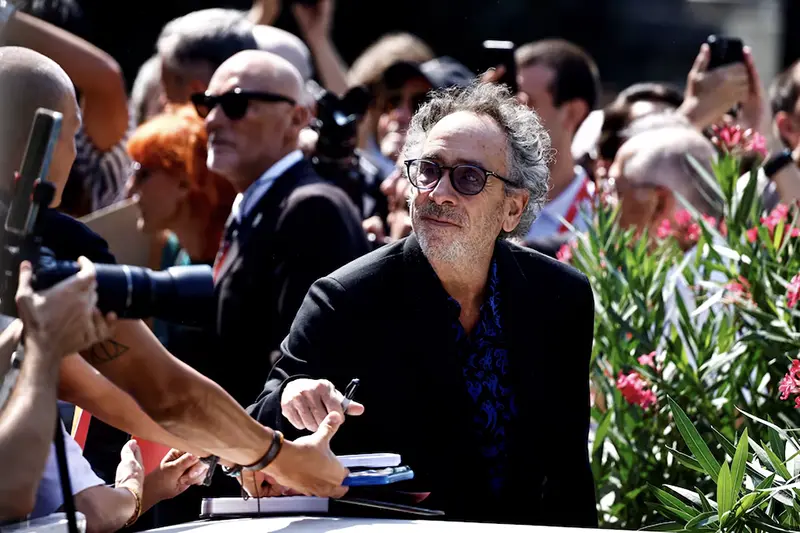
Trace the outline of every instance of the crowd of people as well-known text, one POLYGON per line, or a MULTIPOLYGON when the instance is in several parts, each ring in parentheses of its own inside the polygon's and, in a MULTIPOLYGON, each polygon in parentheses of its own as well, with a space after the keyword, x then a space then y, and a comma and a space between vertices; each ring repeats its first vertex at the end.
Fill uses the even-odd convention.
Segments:
POLYGON ((343 497, 346 471, 333 454, 397 451, 417 475, 399 489, 419 494, 417 504, 445 511, 447 519, 592 527, 598 519, 589 456, 589 373, 595 306, 587 277, 555 259, 561 247, 586 229, 597 195, 613 196, 620 204, 619 223, 653 234, 681 210, 680 196, 700 212, 717 218, 721 208, 697 167, 711 168, 718 151, 710 139, 714 126, 728 124, 781 141, 757 178, 767 205, 800 199, 800 68, 796 63, 772 81, 768 94, 747 46, 742 61, 710 68, 711 48, 703 43, 682 89, 647 79, 626 89, 600 109, 601 75, 589 52, 563 39, 540 40, 516 48, 517 95, 499 82, 506 66, 477 75, 453 57, 440 57, 419 38, 407 32, 384 35, 347 68, 330 37, 333 0, 293 6, 303 39, 270 25, 278 14, 258 0, 250 12, 219 8, 191 12, 166 24, 128 94, 119 67, 107 53, 6 0, 0 0, 0 183, 5 211, 34 111, 42 107, 63 113, 63 127, 47 176, 57 191, 43 219, 42 241, 59 259, 80 261, 80 273, 45 291, 33 291, 31 264, 21 264, 16 299, 19 318, 4 320, 0 343, 0 452, 5 472, 0 481, 0 521, 12 522, 56 513, 64 507, 53 429, 65 443, 74 502, 93 533, 168 525, 197 519, 203 497, 239 495, 278 497, 290 493, 343 497), (204 326, 124 319, 97 311, 96 263, 116 263, 104 240, 75 219, 130 198, 139 208, 138 230, 151 237, 150 269, 207 264, 213 271, 214 311, 204 326), (150 472, 133 435, 173 448, 150 472), (93 415, 85 441, 80 447, 68 432, 73 405, 93 415), (357 401, 344 402, 343 388, 355 376, 361 380, 357 401), (569 376, 569 391, 553 376, 569 376), (57 398, 65 421, 56 417, 57 398))

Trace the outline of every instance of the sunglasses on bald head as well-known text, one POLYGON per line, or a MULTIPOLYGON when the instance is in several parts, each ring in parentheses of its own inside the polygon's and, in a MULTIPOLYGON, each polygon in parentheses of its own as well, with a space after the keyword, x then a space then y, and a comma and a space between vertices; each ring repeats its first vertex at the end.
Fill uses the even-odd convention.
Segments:
POLYGON ((211 95, 207 93, 196 93, 191 96, 191 101, 200 117, 205 119, 217 105, 221 106, 222 110, 229 119, 234 120, 239 120, 243 118, 247 112, 250 101, 256 101, 276 103, 288 103, 293 106, 296 105, 296 101, 290 98, 285 96, 267 92, 255 91, 248 91, 237 88, 220 95, 211 95))

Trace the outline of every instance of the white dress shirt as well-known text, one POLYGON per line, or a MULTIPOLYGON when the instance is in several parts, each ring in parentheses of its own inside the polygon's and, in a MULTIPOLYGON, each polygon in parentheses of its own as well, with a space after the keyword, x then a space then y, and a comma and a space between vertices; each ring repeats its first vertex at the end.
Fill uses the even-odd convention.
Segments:
POLYGON ((304 156, 301 150, 298 149, 288 154, 278 161, 263 173, 260 178, 250 185, 244 193, 239 193, 234 200, 231 211, 231 215, 235 218, 237 222, 241 222, 255 207, 271 187, 274 182, 287 171, 302 160, 304 156))
MULTIPOLYGON (((581 193, 584 183, 588 176, 582 167, 576 165, 574 181, 556 198, 546 204, 528 232, 527 239, 542 238, 549 237, 558 233, 563 224, 561 219, 566 217, 577 196, 581 193)), ((578 232, 586 231, 587 224, 580 212, 591 212, 591 200, 587 199, 580 204, 580 210, 572 221, 572 224, 578 232)))

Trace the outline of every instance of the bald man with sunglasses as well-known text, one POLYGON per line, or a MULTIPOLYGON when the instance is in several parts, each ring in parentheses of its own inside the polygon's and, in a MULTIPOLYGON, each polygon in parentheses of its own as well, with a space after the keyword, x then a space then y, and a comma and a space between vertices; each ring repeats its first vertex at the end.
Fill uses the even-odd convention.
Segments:
POLYGON ((209 136, 207 167, 228 179, 238 192, 214 266, 217 302, 217 330, 221 353, 228 355, 211 377, 245 406, 262 390, 273 361, 271 355, 278 348, 312 282, 368 251, 368 243, 355 207, 343 191, 320 178, 298 148, 299 133, 309 122, 302 78, 294 66, 277 55, 261 51, 243 51, 231 57, 213 74, 207 92, 191 96, 199 115, 204 116, 209 136))

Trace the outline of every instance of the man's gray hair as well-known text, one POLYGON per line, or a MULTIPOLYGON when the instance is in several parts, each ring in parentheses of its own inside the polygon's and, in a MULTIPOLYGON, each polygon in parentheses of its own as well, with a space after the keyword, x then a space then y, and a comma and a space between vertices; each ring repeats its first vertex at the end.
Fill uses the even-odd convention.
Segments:
POLYGON ((129 111, 133 125, 138 126, 151 118, 153 111, 158 107, 161 90, 161 62, 158 55, 154 55, 143 63, 139 69, 133 84, 129 101, 129 111))
POLYGON ((417 112, 412 119, 401 159, 410 159, 419 157, 426 138, 434 126, 445 117, 460 111, 464 111, 491 118, 505 131, 507 143, 507 170, 505 178, 515 185, 504 184, 506 194, 510 195, 520 189, 528 190, 530 196, 518 225, 512 232, 501 231, 500 238, 524 237, 546 202, 549 186, 549 165, 552 159, 552 154, 550 138, 536 113, 516 100, 504 85, 475 82, 468 87, 446 89, 431 93, 427 102, 417 112))
POLYGON ((721 216, 724 208, 723 200, 714 189, 700 173, 697 167, 702 168, 704 173, 714 179, 713 164, 717 156, 717 152, 713 144, 686 121, 673 114, 664 114, 645 117, 633 123, 630 128, 632 135, 621 150, 632 149, 632 153, 624 162, 623 175, 632 182, 659 185, 679 194, 700 212, 717 218, 721 216))
POLYGON ((253 32, 253 25, 241 11, 219 8, 213 8, 193 12, 175 19, 165 25, 157 41, 157 51, 164 64, 175 70, 180 71, 200 63, 209 65, 214 71, 224 62, 238 52, 258 48, 253 32))

